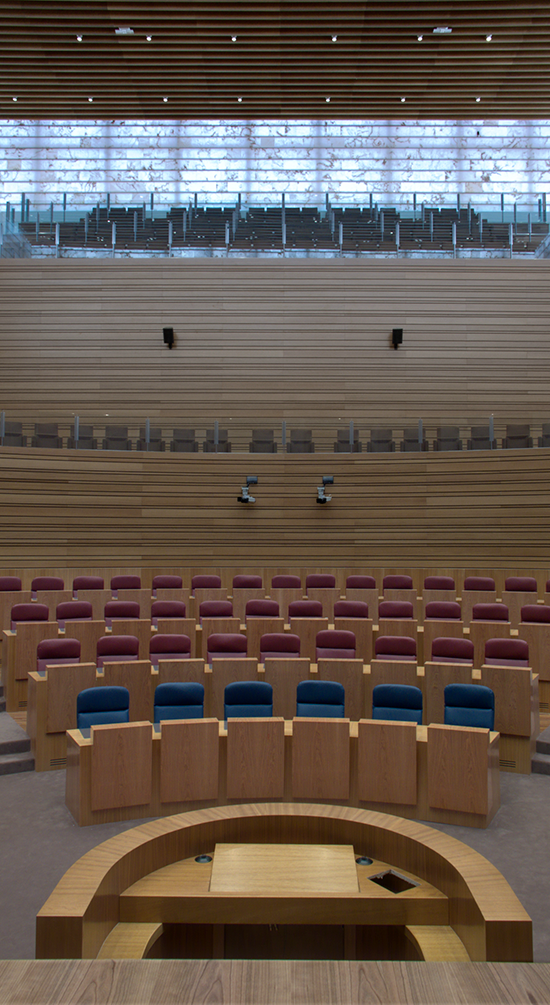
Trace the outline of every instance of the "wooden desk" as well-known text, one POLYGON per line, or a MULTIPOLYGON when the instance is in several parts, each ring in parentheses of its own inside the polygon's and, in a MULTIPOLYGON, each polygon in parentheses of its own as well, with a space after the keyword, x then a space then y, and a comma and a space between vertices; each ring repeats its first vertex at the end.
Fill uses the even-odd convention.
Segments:
POLYGON ((27 708, 28 692, 27 686, 28 674, 36 670, 37 664, 37 647, 39 642, 45 639, 57 638, 59 634, 57 622, 40 622, 19 622, 17 631, 7 630, 2 633, 3 638, 2 655, 2 678, 6 703, 6 711, 11 712, 17 712, 27 708))
POLYGON ((219 844, 215 847, 209 888, 211 892, 260 893, 270 891, 278 896, 282 894, 311 893, 359 893, 359 885, 353 845, 247 844, 219 844))

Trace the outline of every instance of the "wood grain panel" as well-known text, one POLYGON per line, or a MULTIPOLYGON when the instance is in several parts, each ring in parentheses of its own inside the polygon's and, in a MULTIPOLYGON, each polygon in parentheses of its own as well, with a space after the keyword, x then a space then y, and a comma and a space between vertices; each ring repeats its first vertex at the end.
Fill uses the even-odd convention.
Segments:
POLYGON ((446 686, 453 683, 472 684, 472 667, 462 664, 442 663, 427 661, 424 668, 424 720, 425 724, 436 723, 444 724, 444 691, 446 686))
POLYGON ((164 721, 161 728, 160 779, 160 801, 164 803, 209 800, 216 800, 218 795, 219 724, 217 719, 198 719, 182 721, 164 721))
POLYGON ((415 804, 417 799, 417 782, 416 725, 412 723, 368 720, 359 722, 358 733, 358 798, 363 801, 377 803, 415 804))
POLYGON ((294 617, 290 619, 290 632, 300 637, 300 656, 306 658, 315 663, 316 655, 316 637, 318 633, 327 629, 329 624, 328 618, 310 618, 294 617))
POLYGON ((488 812, 488 795, 487 782, 489 739, 489 730, 484 730, 434 724, 427 727, 428 735, 428 799, 430 807, 484 814, 488 812))
POLYGON ((297 687, 300 682, 310 679, 310 661, 302 657, 297 659, 281 659, 269 658, 265 660, 263 679, 273 687, 273 716, 280 716, 286 720, 291 720, 296 714, 297 703, 296 696, 297 687))
POLYGON ((348 719, 356 721, 366 716, 367 712, 365 705, 365 682, 366 678, 362 660, 356 659, 339 659, 323 658, 318 661, 317 668, 318 680, 335 681, 343 685, 345 692, 345 714, 348 719))
POLYGON ((117 726, 109 725, 95 726, 91 727, 92 741, 91 811, 108 809, 114 807, 146 805, 151 799, 152 763, 152 728, 150 722, 134 722, 117 726))
POLYGON ((246 621, 247 651, 249 656, 259 660, 260 656, 260 644, 262 635, 270 633, 283 633, 284 629, 284 617, 270 618, 248 617, 246 621))
POLYGON ((213 660, 210 686, 211 702, 209 714, 220 720, 224 720, 224 692, 227 684, 238 681, 253 681, 258 679, 258 664, 256 660, 248 657, 241 659, 237 658, 219 659, 213 660))
POLYGON ((485 643, 489 640, 495 638, 510 638, 511 626, 509 622, 471 621, 469 627, 469 637, 474 644, 474 667, 479 669, 485 661, 485 643))
POLYGON ((494 729, 501 733, 529 737, 532 731, 531 716, 532 694, 532 672, 530 668, 518 667, 506 667, 483 665, 481 669, 481 684, 486 685, 493 690, 495 697, 495 718, 494 729))
POLYGON ((108 661, 103 668, 103 677, 98 679, 104 684, 110 686, 123 686, 129 690, 130 698, 129 716, 131 722, 147 721, 152 722, 153 718, 153 712, 151 696, 151 665, 148 660, 138 660, 136 661, 108 661))
POLYGON ((97 685, 95 664, 85 664, 81 663, 76 665, 56 665, 47 667, 46 733, 52 733, 63 732, 76 727, 77 718, 76 711, 77 695, 83 690, 97 685))
POLYGON ((419 663, 423 664, 427 661, 431 661, 432 651, 432 645, 435 638, 464 638, 464 623, 460 620, 452 620, 446 621, 438 619, 425 619, 418 637, 419 659, 419 663))
POLYGON ((339 617, 335 618, 334 625, 335 630, 351 631, 355 634, 356 644, 356 655, 365 663, 369 663, 373 656, 373 622, 371 618, 345 618, 339 617))
POLYGON ((82 621, 78 621, 66 623, 65 637, 78 639, 81 644, 81 661, 97 663, 97 644, 99 639, 106 635, 106 628, 104 620, 100 620, 82 621))
POLYGON ((159 619, 157 623, 157 630, 159 634, 180 634, 189 636, 191 644, 191 658, 195 658, 196 654, 196 641, 197 639, 196 622, 194 618, 177 618, 167 619, 159 619))
POLYGON ((350 740, 348 719, 318 719, 294 718, 293 723, 292 790, 294 799, 327 799, 336 801, 349 799, 350 786, 350 740))
POLYGON ((246 719, 229 719, 227 725, 227 798, 248 800, 281 799, 284 793, 284 720, 280 718, 248 718, 246 719))
POLYGON ((550 681, 550 624, 540 623, 521 623, 518 627, 518 637, 528 643, 529 649, 529 661, 534 673, 539 675, 541 681, 550 681))
POLYGON ((149 660, 149 648, 152 631, 151 621, 143 618, 131 619, 118 619, 116 618, 112 620, 112 635, 127 635, 136 637, 138 639, 139 647, 138 655, 140 660, 149 660))

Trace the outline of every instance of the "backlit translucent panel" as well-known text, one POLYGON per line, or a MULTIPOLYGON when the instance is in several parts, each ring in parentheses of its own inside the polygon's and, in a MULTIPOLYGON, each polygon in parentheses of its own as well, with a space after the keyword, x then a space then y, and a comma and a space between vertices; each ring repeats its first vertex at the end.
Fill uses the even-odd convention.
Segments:
POLYGON ((4 120, 0 122, 0 200, 16 204, 24 192, 34 209, 45 208, 52 200, 58 206, 66 192, 68 206, 85 207, 109 193, 113 204, 140 204, 154 193, 156 207, 187 203, 197 193, 200 204, 234 203, 237 192, 247 204, 278 204, 284 192, 288 203, 323 206, 327 193, 334 203, 363 205, 370 196, 387 205, 412 206, 413 197, 434 204, 450 204, 458 194, 478 205, 499 205, 503 193, 508 207, 515 201, 533 208, 548 184, 550 123, 545 121, 464 121, 460 122, 368 121, 231 121, 173 122, 169 121, 73 122, 4 120))

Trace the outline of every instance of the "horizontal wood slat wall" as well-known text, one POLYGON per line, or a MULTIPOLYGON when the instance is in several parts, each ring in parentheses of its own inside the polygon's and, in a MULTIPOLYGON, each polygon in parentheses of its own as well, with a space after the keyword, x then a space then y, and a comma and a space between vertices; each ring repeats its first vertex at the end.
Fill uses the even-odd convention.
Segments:
POLYGON ((0 566, 6 570, 28 568, 50 572, 63 567, 76 571, 141 567, 170 571, 172 567, 194 569, 239 567, 243 572, 260 567, 274 572, 290 569, 363 569, 385 567, 388 572, 419 568, 444 574, 468 567, 471 574, 484 569, 508 569, 510 574, 528 569, 548 570, 550 563, 550 450, 447 453, 440 455, 341 455, 297 456, 165 455, 6 448, 0 451, 0 566), (236 500, 246 473, 258 474, 255 505, 241 506, 236 500), (316 488, 323 473, 335 475, 331 504, 316 505, 316 488))
MULTIPOLYGON (((486 424, 492 412, 497 423, 550 421, 548 386, 550 365, 549 330, 549 261, 441 261, 279 260, 149 260, 131 260, 1 260, 0 280, 2 367, 0 379, 0 406, 13 418, 70 422, 74 412, 84 421, 160 420, 169 436, 173 424, 202 428, 217 420, 230 430, 277 424, 284 419, 298 424, 325 423, 333 441, 337 424, 353 419, 365 439, 367 426, 393 426, 395 430, 421 417, 430 424, 486 424), (177 344, 171 352, 162 343, 162 327, 173 326, 177 344), (391 347, 392 327, 404 328, 404 344, 396 353, 391 347)), ((248 449, 249 432, 242 438, 241 448, 248 449)))

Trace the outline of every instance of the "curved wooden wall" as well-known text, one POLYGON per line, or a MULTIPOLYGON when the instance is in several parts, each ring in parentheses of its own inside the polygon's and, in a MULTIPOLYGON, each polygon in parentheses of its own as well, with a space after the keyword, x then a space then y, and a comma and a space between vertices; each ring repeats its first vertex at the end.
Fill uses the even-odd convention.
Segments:
POLYGON ((366 426, 393 426, 396 430, 419 420, 434 424, 482 424, 493 412, 496 423, 550 421, 548 397, 549 261, 501 260, 486 261, 213 259, 147 260, 3 260, 0 269, 0 335, 3 348, 0 405, 7 413, 31 420, 69 421, 78 412, 82 421, 127 421, 160 418, 166 426, 212 426, 214 418, 231 429, 278 425, 283 418, 300 426, 324 422, 333 442, 335 427, 353 418, 363 435, 366 426), (174 327, 177 347, 168 352, 162 341, 162 326, 174 327), (392 327, 404 328, 404 344, 396 353, 391 347, 392 327))
POLYGON ((189 455, 3 448, 0 452, 0 568, 7 574, 26 568, 53 574, 59 569, 82 571, 150 568, 159 570, 231 568, 237 571, 265 570, 270 576, 279 571, 382 568, 404 572, 411 568, 454 575, 459 589, 463 578, 456 570, 506 569, 510 573, 542 569, 544 583, 550 564, 550 453, 548 449, 416 455, 189 455), (258 474, 255 505, 241 506, 236 499, 247 473, 258 474), (331 504, 316 505, 316 488, 323 473, 335 475, 331 504))

